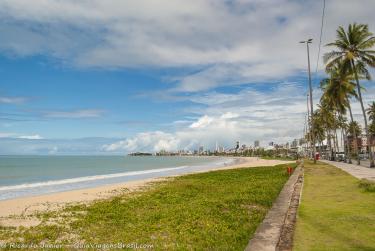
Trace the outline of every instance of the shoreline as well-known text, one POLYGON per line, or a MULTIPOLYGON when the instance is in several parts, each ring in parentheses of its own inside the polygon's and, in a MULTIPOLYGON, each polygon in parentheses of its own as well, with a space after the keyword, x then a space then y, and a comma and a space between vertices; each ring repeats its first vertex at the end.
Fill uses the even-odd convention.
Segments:
POLYGON ((78 203, 91 203, 97 200, 108 199, 126 192, 130 192, 138 190, 147 186, 154 182, 158 182, 163 181, 169 178, 197 173, 240 168, 262 166, 272 166, 280 164, 290 163, 295 161, 266 160, 255 157, 237 157, 235 163, 227 166, 217 167, 207 170, 195 171, 178 175, 173 175, 165 177, 151 178, 114 184, 98 186, 98 187, 73 190, 34 196, 23 197, 5 200, 0 201, 0 225, 9 226, 23 226, 28 227, 38 225, 40 221, 31 215, 39 212, 52 211, 60 209, 66 206, 78 203))

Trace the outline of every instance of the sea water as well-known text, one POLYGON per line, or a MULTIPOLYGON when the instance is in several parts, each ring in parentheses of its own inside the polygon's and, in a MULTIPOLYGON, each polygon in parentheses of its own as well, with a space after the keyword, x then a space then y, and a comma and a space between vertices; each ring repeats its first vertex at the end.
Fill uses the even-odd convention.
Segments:
POLYGON ((190 156, 186 157, 174 156, 169 157, 159 156, 0 156, 0 200, 59 192, 93 187, 130 181, 188 173, 198 171, 204 171, 232 164, 236 161, 234 158, 214 157, 196 157, 190 156))

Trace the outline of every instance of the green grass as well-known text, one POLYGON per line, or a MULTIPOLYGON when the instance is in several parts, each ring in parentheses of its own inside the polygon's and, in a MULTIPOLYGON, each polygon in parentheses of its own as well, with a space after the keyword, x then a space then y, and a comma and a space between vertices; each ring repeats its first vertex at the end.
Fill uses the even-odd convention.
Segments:
POLYGON ((359 187, 359 181, 345 172, 333 166, 319 162, 315 166, 310 162, 306 162, 302 200, 298 214, 296 230, 294 240, 294 250, 338 250, 342 251, 347 250, 375 250, 375 193, 370 193, 365 191, 359 187))
POLYGON ((372 181, 365 179, 361 179, 359 183, 359 187, 363 189, 364 191, 369 192, 375 192, 375 182, 373 181, 372 181))
POLYGON ((243 250, 287 180, 286 164, 272 167, 260 167, 218 171, 182 176, 163 182, 155 184, 143 191, 124 194, 109 200, 99 201, 89 206, 79 205, 73 206, 59 212, 40 215, 44 222, 39 226, 14 232, 8 231, 0 231, 0 239, 15 240, 22 237, 22 242, 37 243, 45 242, 50 243, 70 243, 78 240, 88 243, 137 243, 152 244, 156 250, 172 249, 223 250, 243 250), (54 219, 59 219, 59 224, 47 224, 54 219))

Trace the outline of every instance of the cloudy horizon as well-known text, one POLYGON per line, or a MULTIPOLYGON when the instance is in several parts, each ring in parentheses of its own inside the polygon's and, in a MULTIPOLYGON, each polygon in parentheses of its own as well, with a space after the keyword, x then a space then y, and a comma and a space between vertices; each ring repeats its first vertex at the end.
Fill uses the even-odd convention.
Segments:
MULTIPOLYGON (((327 1, 320 59, 318 62, 318 48, 323 1, 267 0, 241 0, 225 1, 205 0, 183 1, 143 0, 111 1, 3 0, 0 4, 0 119, 0 154, 122 154, 135 151, 192 150, 201 145, 213 149, 216 143, 230 148, 238 141, 251 146, 256 139, 264 145, 271 141, 284 144, 302 136, 306 115, 307 66, 306 47, 298 42, 312 37, 311 54, 315 105, 319 100, 319 80, 324 76, 322 55, 330 49, 323 45, 333 40, 338 26, 355 22, 369 24, 370 31, 375 32, 373 13, 375 2, 370 0, 333 0, 327 1)), ((364 104, 375 98, 374 81, 365 81, 364 104)), ((362 121, 359 103, 353 100, 353 108, 357 121, 362 121)))

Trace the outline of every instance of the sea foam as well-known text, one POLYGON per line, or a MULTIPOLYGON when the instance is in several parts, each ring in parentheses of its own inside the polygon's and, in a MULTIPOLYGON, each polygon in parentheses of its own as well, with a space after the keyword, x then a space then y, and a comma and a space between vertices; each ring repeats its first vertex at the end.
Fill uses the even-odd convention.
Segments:
POLYGON ((34 188, 43 187, 47 186, 60 185, 83 182, 100 180, 105 179, 117 178, 122 177, 133 176, 147 174, 163 172, 172 171, 182 169, 189 166, 178 166, 180 167, 164 168, 154 169, 139 171, 135 171, 120 173, 109 174, 103 175, 98 175, 82 177, 66 179, 58 180, 53 180, 44 182, 30 183, 21 184, 17 185, 7 186, 0 187, 0 191, 19 190, 17 189, 34 188))

